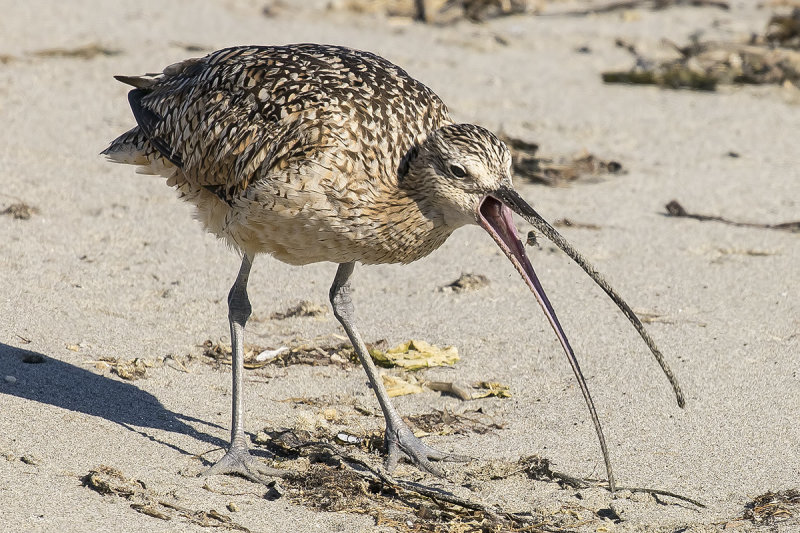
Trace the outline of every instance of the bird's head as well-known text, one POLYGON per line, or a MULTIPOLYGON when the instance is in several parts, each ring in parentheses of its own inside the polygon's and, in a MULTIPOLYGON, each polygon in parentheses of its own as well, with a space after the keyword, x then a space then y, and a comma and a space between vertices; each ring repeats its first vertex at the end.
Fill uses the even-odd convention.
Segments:
POLYGON ((487 231, 513 264, 534 293, 559 337, 568 349, 566 339, 520 241, 513 220, 513 211, 530 222, 549 237, 556 231, 513 190, 511 175, 511 155, 506 145, 494 134, 483 127, 471 124, 449 124, 430 133, 424 141, 409 152, 400 167, 400 177, 406 188, 420 193, 420 201, 427 203, 425 211, 429 216, 439 218, 441 223, 453 229, 468 224, 477 224, 487 231))
POLYGON ((409 152, 401 165, 400 174, 406 188, 419 192, 429 205, 427 211, 431 216, 439 218, 444 225, 454 229, 461 226, 478 222, 479 205, 486 195, 502 188, 511 188, 511 156, 505 144, 492 133, 484 128, 470 124, 451 124, 440 128, 429 134, 425 140, 409 152))
POLYGON ((468 224, 477 224, 487 231, 513 264, 535 295, 568 352, 568 344, 555 315, 544 293, 517 233, 511 213, 515 212, 549 235, 556 231, 524 201, 513 189, 511 177, 511 155, 506 145, 494 134, 483 127, 471 124, 449 124, 430 133, 424 141, 409 152, 400 167, 400 175, 405 187, 419 192, 428 205, 426 211, 449 227, 454 228, 468 224))

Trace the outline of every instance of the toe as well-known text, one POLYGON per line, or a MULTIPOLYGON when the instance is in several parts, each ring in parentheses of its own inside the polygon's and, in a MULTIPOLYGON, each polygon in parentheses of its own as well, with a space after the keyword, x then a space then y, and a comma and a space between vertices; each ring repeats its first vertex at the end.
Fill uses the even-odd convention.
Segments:
POLYGON ((277 477, 285 477, 289 474, 286 471, 273 468, 264 464, 254 457, 246 450, 231 448, 224 456, 207 470, 200 475, 202 476, 227 474, 232 475, 238 475, 256 483, 265 484, 269 484, 277 477))

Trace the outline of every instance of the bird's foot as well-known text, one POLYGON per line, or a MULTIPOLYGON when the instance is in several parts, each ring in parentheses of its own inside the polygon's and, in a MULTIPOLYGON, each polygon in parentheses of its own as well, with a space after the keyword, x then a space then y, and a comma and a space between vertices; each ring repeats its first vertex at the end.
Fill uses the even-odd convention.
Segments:
POLYGON ((246 447, 236 447, 232 446, 223 457, 207 470, 200 475, 203 476, 228 474, 238 475, 256 483, 267 485, 274 482, 274 478, 282 478, 287 476, 289 472, 267 466, 250 454, 246 447))
POLYGON ((417 437, 413 433, 407 425, 402 423, 387 427, 385 437, 387 452, 385 463, 386 470, 390 473, 394 470, 400 458, 404 457, 419 469, 439 477, 444 477, 443 473, 430 462, 433 461, 458 461, 462 462, 469 461, 469 457, 450 454, 440 451, 424 443, 417 437))

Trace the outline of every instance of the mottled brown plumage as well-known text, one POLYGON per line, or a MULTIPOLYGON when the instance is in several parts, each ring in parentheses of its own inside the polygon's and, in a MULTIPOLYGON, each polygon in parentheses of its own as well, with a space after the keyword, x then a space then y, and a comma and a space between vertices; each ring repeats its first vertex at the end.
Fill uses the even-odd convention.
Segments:
POLYGON ((104 153, 117 162, 139 164, 143 172, 165 175, 197 209, 207 229, 249 253, 267 252, 290 264, 303 264, 320 261, 378 263, 410 262, 436 249, 455 228, 439 225, 424 210, 425 192, 400 184, 398 170, 412 147, 423 142, 430 133, 451 122, 445 106, 433 92, 398 67, 373 54, 333 46, 297 45, 289 47, 244 47, 221 50, 201 59, 191 59, 168 67, 163 74, 139 78, 121 78, 139 88, 130 93, 140 125, 115 140, 104 153), (411 239, 423 245, 408 246, 411 239))
POLYGON ((495 135, 478 125, 453 124, 442 101, 428 88, 391 63, 372 54, 341 47, 303 44, 286 46, 254 46, 230 48, 168 66, 161 74, 117 78, 135 87, 128 96, 138 126, 118 137, 104 152, 112 161, 137 165, 140 172, 164 176, 198 211, 198 217, 209 231, 226 240, 243 254, 242 266, 228 298, 233 352, 233 396, 231 446, 209 473, 237 473, 262 482, 281 473, 262 464, 250 456, 243 426, 242 387, 244 326, 251 312, 246 286, 255 255, 264 252, 293 265, 332 260, 340 265, 329 295, 335 314, 350 338, 375 391, 386 420, 387 466, 390 470, 403 455, 425 470, 437 473, 429 461, 453 458, 420 442, 393 407, 356 327, 348 283, 355 263, 405 263, 419 259, 439 247, 455 229, 466 224, 480 224, 499 245, 535 295, 564 348, 588 406, 601 446, 612 491, 613 475, 600 423, 576 358, 517 236, 511 210, 524 217, 569 255, 609 294, 638 330, 670 379, 681 406, 682 394, 666 363, 634 313, 578 252, 512 190, 510 151, 495 135))

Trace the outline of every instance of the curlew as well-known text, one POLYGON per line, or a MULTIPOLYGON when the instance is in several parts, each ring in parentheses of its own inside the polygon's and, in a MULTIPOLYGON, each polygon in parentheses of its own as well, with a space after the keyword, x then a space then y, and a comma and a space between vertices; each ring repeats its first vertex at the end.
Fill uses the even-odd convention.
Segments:
POLYGON ((222 457, 205 474, 238 474, 260 483, 282 473, 256 460, 249 452, 243 421, 243 333, 252 308, 247 295, 248 278, 255 255, 265 253, 294 266, 324 261, 339 263, 329 294, 334 314, 348 335, 372 385, 385 418, 386 469, 390 471, 404 457, 424 471, 440 473, 431 461, 459 459, 428 446, 415 436, 392 405, 356 325, 349 283, 355 264, 408 263, 424 257, 443 244, 454 230, 468 224, 479 224, 500 247, 533 292, 568 357, 595 426, 612 492, 614 477, 601 425, 575 355, 524 251, 512 219, 512 211, 524 218, 580 265, 616 303, 641 335, 670 381, 680 406, 685 402, 677 381, 636 315, 592 266, 512 189, 510 151, 493 133, 478 125, 453 123, 443 102, 430 89, 387 60, 370 53, 337 46, 302 44, 285 46, 247 46, 230 48, 168 66, 161 74, 116 78, 134 87, 128 97, 137 125, 113 141, 103 153, 114 162, 136 165, 140 173, 160 175, 197 209, 197 217, 208 231, 225 240, 242 255, 241 266, 228 296, 232 351, 232 413, 230 446, 222 457))

